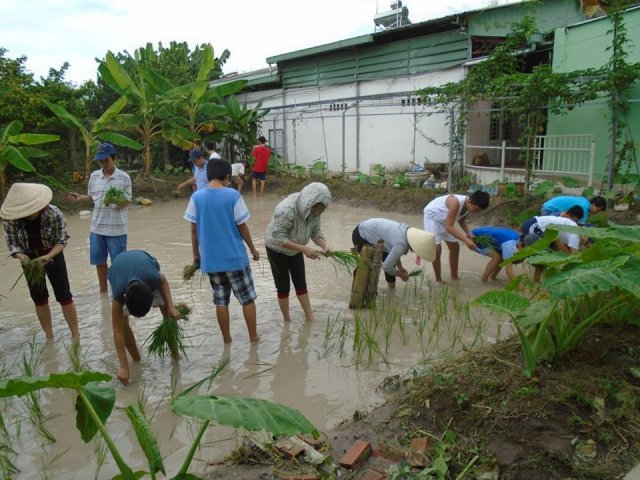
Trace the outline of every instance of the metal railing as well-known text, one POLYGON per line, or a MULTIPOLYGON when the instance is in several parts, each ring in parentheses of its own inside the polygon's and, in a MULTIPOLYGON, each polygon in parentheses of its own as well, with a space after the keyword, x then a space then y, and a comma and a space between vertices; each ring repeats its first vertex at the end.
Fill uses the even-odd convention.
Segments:
MULTIPOLYGON (((534 140, 533 152, 534 158, 533 172, 538 174, 567 175, 585 175, 588 179, 588 186, 592 186, 595 155, 595 142, 592 134, 574 134, 570 135, 554 135, 536 136, 534 140)), ((522 146, 508 147, 505 140, 501 145, 467 145, 466 148, 476 151, 497 151, 499 155, 500 181, 505 181, 505 168, 515 168, 524 170, 523 166, 510 166, 507 162, 507 151, 522 151, 522 146)))

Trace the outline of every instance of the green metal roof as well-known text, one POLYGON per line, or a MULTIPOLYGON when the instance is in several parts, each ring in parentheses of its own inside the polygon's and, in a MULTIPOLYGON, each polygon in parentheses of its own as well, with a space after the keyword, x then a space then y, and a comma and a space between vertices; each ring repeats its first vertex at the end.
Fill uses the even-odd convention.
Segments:
POLYGON ((308 48, 296 51, 267 58, 266 60, 269 64, 288 61, 303 57, 312 56, 343 49, 367 44, 373 42, 373 36, 369 34, 348 39, 308 48))

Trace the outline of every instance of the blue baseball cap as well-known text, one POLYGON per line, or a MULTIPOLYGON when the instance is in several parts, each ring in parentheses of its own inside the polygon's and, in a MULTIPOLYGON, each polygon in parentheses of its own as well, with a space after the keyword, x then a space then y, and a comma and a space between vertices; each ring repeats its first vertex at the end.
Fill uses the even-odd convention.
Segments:
POLYGON ((116 151, 114 147, 109 143, 104 143, 99 145, 96 151, 94 159, 97 161, 104 160, 108 158, 116 155, 116 151))
POLYGON ((203 154, 201 150, 197 149, 192 149, 189 154, 189 161, 192 161, 198 158, 203 157, 203 154))

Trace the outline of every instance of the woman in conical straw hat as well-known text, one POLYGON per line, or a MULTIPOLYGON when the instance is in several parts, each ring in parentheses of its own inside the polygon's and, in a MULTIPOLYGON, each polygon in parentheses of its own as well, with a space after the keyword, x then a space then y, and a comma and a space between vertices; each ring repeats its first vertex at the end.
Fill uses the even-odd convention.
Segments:
POLYGON ((53 195, 51 189, 45 185, 29 183, 15 183, 11 187, 0 209, 0 216, 4 221, 5 240, 11 256, 21 261, 31 297, 34 303, 37 316, 48 340, 53 339, 52 318, 48 302, 49 294, 44 277, 39 281, 33 278, 28 278, 26 264, 32 260, 43 263, 44 269, 54 291, 56 300, 61 304, 63 314, 74 339, 79 339, 76 308, 71 294, 63 250, 67 242, 66 222, 62 212, 56 207, 49 204, 53 195))
POLYGON ((359 253, 365 245, 376 245, 378 241, 383 241, 382 269, 385 274, 385 278, 390 289, 395 288, 396 276, 406 282, 410 275, 402 265, 400 258, 411 250, 427 261, 434 261, 436 248, 434 235, 417 228, 411 227, 406 224, 382 218, 373 218, 364 221, 356 226, 352 234, 352 240, 359 253))

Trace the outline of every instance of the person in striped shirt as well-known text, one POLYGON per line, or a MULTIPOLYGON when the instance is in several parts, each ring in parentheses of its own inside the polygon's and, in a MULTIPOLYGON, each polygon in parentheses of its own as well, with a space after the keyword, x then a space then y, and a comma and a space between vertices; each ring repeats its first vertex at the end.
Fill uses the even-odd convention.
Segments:
POLYGON ((104 143, 97 148, 95 156, 100 168, 91 174, 88 184, 88 195, 72 192, 68 195, 71 200, 92 202, 94 207, 90 227, 90 263, 96 267, 99 283, 100 293, 107 293, 107 258, 111 257, 111 263, 121 253, 127 250, 127 236, 128 206, 132 198, 132 184, 129 175, 115 166, 116 151, 112 144, 104 143), (105 205, 105 195, 111 187, 123 193, 119 198, 105 205))

